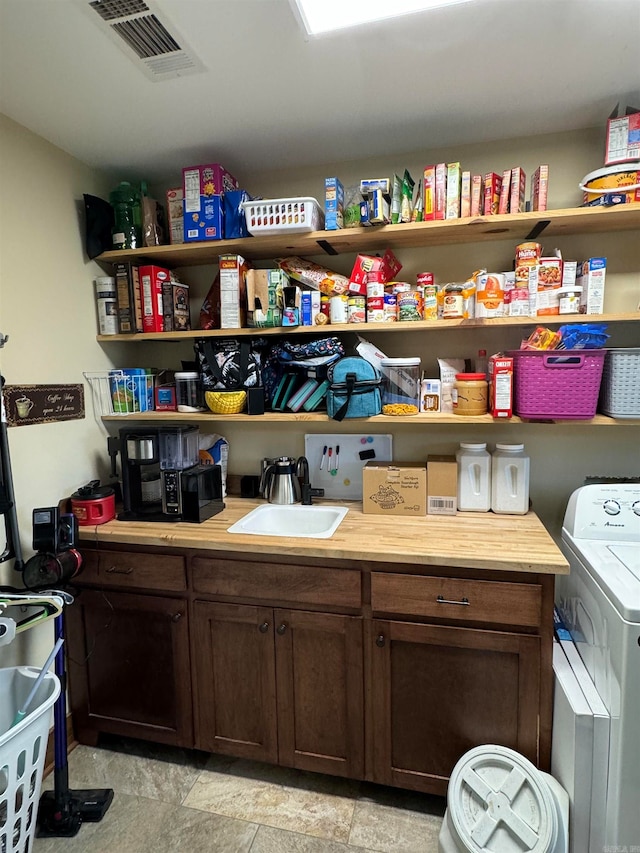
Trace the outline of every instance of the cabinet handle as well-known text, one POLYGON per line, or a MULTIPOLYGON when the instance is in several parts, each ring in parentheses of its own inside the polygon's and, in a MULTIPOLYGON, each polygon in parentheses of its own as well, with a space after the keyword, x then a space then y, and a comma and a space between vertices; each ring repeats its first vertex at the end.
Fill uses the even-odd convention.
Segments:
POLYGON ((438 595, 436 600, 438 604, 448 604, 464 606, 469 606, 470 604, 468 598, 464 597, 460 600, 449 600, 445 599, 442 595, 438 595))
POLYGON ((283 635, 286 631, 287 627, 287 623, 281 623, 277 628, 276 630, 279 635, 283 635))
POLYGON ((384 647, 386 640, 385 641, 385 636, 383 634, 379 634, 376 639, 375 642, 377 646, 381 648, 384 647))
POLYGON ((177 612, 171 616, 171 622, 176 623, 182 618, 183 614, 182 612, 177 612))
POLYGON ((264 634, 265 632, 266 634, 269 628, 269 623, 266 621, 259 625, 259 631, 264 634))
POLYGON ((114 573, 126 575, 130 575, 133 571, 133 567, 129 567, 125 569, 119 569, 113 565, 106 569, 107 573, 114 573))

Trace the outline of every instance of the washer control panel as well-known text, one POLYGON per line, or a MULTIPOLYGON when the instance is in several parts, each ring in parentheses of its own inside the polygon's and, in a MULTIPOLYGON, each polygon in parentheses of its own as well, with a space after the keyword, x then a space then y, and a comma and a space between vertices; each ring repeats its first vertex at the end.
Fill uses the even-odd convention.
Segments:
POLYGON ((570 497, 565 516, 563 527, 573 538, 640 542, 640 484, 626 483, 616 484, 591 484, 578 488, 570 497))

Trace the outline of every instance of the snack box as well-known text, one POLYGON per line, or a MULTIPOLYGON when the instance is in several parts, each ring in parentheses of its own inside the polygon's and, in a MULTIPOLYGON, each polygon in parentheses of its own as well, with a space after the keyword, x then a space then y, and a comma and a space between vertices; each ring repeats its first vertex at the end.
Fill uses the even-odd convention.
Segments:
POLYGON ((549 176, 549 165, 540 165, 535 171, 532 177, 531 184, 531 192, 530 207, 532 211, 547 211, 548 184, 549 176))
POLYGON ((358 255, 350 275, 349 284, 349 293, 366 296, 367 292, 366 287, 368 281, 377 281, 383 284, 393 280, 402 267, 399 261, 391 250, 387 249, 382 257, 363 255, 358 255))
POLYGON ((435 219, 435 187, 436 169, 435 165, 431 165, 424 168, 423 173, 423 189, 424 193, 423 212, 423 221, 430 221, 435 219))
POLYGON ((535 314, 540 315, 554 315, 559 314, 559 290, 562 285, 563 271, 563 260, 558 257, 540 257, 537 265, 530 267, 529 272, 529 285, 530 303, 533 313, 533 307, 535 303, 535 314))
POLYGON ((329 177, 325 179, 325 230, 337 230, 344 228, 344 187, 340 180, 336 177, 329 177))
POLYGON ((503 172, 501 183, 499 202, 498 213, 505 214, 509 212, 509 208, 512 170, 508 169, 503 172))
POLYGON ((460 215, 461 218, 468 218, 471 214, 471 175, 470 171, 463 171, 461 181, 460 215))
POLYGON ((245 325, 247 296, 246 293, 246 274, 249 266, 241 255, 227 254, 219 256, 220 306, 220 328, 241 328, 245 325))
POLYGON ((182 188, 168 189, 166 195, 167 214, 168 224, 169 240, 171 244, 180 244, 184 242, 184 207, 183 203, 184 199, 184 193, 182 188))
POLYGON ((435 170, 435 220, 444 220, 446 216, 447 186, 447 166, 444 162, 436 165, 435 170))
POLYGON ((143 331, 141 294, 139 276, 139 267, 129 262, 119 262, 114 265, 117 295, 119 332, 124 335, 143 331))
POLYGON ((223 208, 221 195, 206 196, 201 194, 198 208, 187 212, 187 199, 184 200, 184 217, 183 226, 184 242, 191 242, 223 239, 223 208))
POLYGON ((498 213, 499 209, 500 196, 502 181, 502 177, 496 173, 487 173, 484 177, 484 206, 483 211, 484 215, 489 215, 498 213))
POLYGON ((595 257, 578 264, 576 285, 582 288, 580 303, 580 313, 589 314, 602 314, 604 305, 604 295, 606 272, 606 257, 595 257))
POLYGON ((427 514, 438 515, 456 515, 457 507, 457 462, 455 456, 429 455, 427 462, 427 514))
POLYGON ((605 147, 605 166, 632 161, 640 160, 640 111, 625 116, 613 117, 608 120, 605 147))
POLYGON ((182 188, 186 204, 185 213, 194 213, 198 206, 200 196, 208 196, 219 195, 226 191, 240 188, 238 181, 221 165, 217 163, 187 167, 182 169, 182 188))
POLYGON ((139 269, 140 290, 142 310, 143 332, 164 332, 163 307, 163 283, 170 280, 170 270, 154 265, 141 265, 139 269))
POLYGON ((268 328, 282 326, 283 287, 288 284, 288 277, 284 271, 278 268, 276 269, 248 269, 246 274, 247 310, 247 326, 256 328, 261 327, 268 328))
POLYGON ((482 175, 472 175, 471 194, 471 203, 470 216, 479 216, 483 214, 484 191, 484 183, 482 175))
POLYGON ((424 516, 426 512, 427 488, 427 469, 425 463, 407 462, 368 461, 363 469, 363 513, 367 514, 405 516, 424 516))
POLYGON ((172 280, 163 282, 162 289, 163 315, 163 331, 185 331, 191 329, 190 310, 189 286, 177 281, 172 280))
POLYGON ((441 383, 439 379, 421 379, 420 406, 420 411, 425 412, 436 413, 440 412, 441 400, 441 383))
POLYGON ((526 175, 522 167, 516 167, 511 170, 511 190, 509 206, 509 212, 514 213, 524 212, 525 208, 526 180, 526 175))
POLYGON ((499 353, 490 357, 488 361, 489 393, 489 411, 493 418, 511 418, 513 413, 513 358, 499 353))
POLYGON ((447 178, 446 201, 446 219, 456 219, 460 217, 461 172, 461 164, 458 162, 447 164, 447 178))
POLYGON ((320 313, 321 295, 319 291, 302 291, 300 303, 301 309, 301 320, 303 326, 312 326, 316 325, 315 318, 320 313))

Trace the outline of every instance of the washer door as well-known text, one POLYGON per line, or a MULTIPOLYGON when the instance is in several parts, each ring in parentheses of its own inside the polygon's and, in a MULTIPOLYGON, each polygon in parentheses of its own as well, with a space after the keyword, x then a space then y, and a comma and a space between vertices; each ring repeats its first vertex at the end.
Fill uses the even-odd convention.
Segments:
POLYGON ((561 818, 555 797, 542 774, 523 756, 511 749, 496 745, 487 745, 471 749, 458 761, 451 774, 447 798, 448 805, 446 819, 449 831, 459 850, 493 853, 561 853, 564 834, 560 826, 561 818))

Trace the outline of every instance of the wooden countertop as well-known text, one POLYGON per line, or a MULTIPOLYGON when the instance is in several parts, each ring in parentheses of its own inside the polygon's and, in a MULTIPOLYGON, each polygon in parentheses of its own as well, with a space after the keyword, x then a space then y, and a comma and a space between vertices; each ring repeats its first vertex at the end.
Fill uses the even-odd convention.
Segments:
POLYGON ((303 559, 307 557, 444 566, 549 574, 568 574, 568 563, 538 517, 532 511, 524 516, 495 515, 491 513, 459 513, 454 517, 428 515, 423 517, 407 518, 363 514, 361 502, 343 502, 350 510, 332 537, 328 539, 301 538, 227 533, 227 529, 263 501, 226 497, 225 510, 202 524, 179 523, 125 522, 115 520, 99 526, 80 528, 81 539, 106 544, 115 543, 255 554, 287 555, 303 559))

